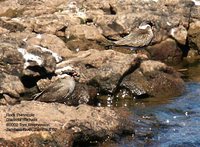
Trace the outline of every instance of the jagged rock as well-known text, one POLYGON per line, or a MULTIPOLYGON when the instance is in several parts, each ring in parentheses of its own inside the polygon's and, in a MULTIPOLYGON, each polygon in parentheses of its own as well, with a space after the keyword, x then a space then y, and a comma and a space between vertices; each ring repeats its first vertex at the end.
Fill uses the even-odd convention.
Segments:
POLYGON ((77 107, 71 107, 61 104, 50 104, 39 102, 35 102, 23 102, 10 108, 5 106, 0 106, 0 126, 1 124, 0 131, 1 131, 0 138, 4 138, 4 141, 1 140, 0 143, 5 145, 7 143, 17 144, 20 146, 25 142, 29 143, 28 146, 35 146, 35 142, 37 145, 37 140, 39 141, 45 140, 51 143, 64 144, 63 140, 65 135, 65 143, 69 145, 75 142, 87 142, 91 141, 102 140, 110 138, 114 138, 121 134, 126 133, 130 134, 134 132, 134 125, 128 119, 128 115, 125 110, 121 110, 106 108, 96 107, 96 108, 89 106, 85 105, 81 105, 77 107), (18 116, 21 114, 25 114, 29 115, 28 119, 36 119, 38 120, 33 123, 37 124, 47 124, 47 126, 39 127, 30 125, 34 122, 18 122, 20 127, 12 127, 6 126, 7 121, 5 120, 16 118, 8 115, 9 114, 14 114, 18 118, 24 118, 24 116, 18 116), (43 128, 52 128, 52 131, 17 131, 14 133, 11 131, 5 131, 11 129, 22 129, 22 128, 26 129, 43 128), (28 126, 21 124, 30 124, 28 126))
POLYGON ((181 79, 179 74, 170 67, 166 65, 163 63, 156 61, 146 60, 148 61, 143 61, 138 69, 123 79, 121 86, 122 86, 126 88, 135 96, 144 96, 165 97, 177 96, 183 93, 185 89, 184 86, 184 81, 181 79))
POLYGON ((9 32, 15 32, 20 31, 21 32, 25 30, 25 27, 21 24, 20 23, 7 20, 0 19, 0 27, 7 29, 9 32))
POLYGON ((77 69, 80 75, 79 80, 80 83, 84 83, 91 84, 94 86, 96 86, 101 89, 100 90, 108 92, 113 93, 119 83, 120 79, 132 68, 137 68, 139 61, 140 60, 147 57, 144 55, 138 55, 134 54, 128 55, 130 54, 125 54, 111 50, 97 51, 99 50, 97 50, 92 49, 84 52, 79 52, 76 56, 76 57, 70 59, 62 62, 58 65, 59 68, 71 65, 77 69))
MULTIPOLYGON (((61 39, 54 35, 50 34, 38 34, 33 37, 28 37, 26 42, 28 45, 29 46, 41 46, 41 47, 49 49, 49 52, 51 52, 51 51, 58 56, 58 55, 62 57, 69 57, 72 53, 67 47, 64 42, 64 41, 61 40, 61 39)), ((59 60, 58 58, 57 60, 59 60)))
POLYGON ((171 29, 170 33, 173 38, 179 43, 183 45, 187 44, 186 43, 187 35, 187 31, 185 27, 181 26, 174 28, 171 29))
POLYGON ((198 50, 199 53, 200 49, 200 30, 199 32, 200 28, 200 21, 197 21, 190 23, 190 26, 188 31, 189 39, 189 44, 192 49, 198 50))
POLYGON ((25 89, 19 78, 16 76, 10 75, 6 73, 2 72, 1 74, 0 72, 0 92, 1 98, 3 98, 6 100, 3 103, 3 104, 8 103, 6 104, 16 103, 12 100, 13 98, 18 99, 20 98, 20 94, 23 94, 25 91, 25 89))
POLYGON ((148 58, 144 55, 134 54, 125 54, 110 50, 106 51, 89 50, 84 52, 80 52, 73 58, 69 60, 61 62, 58 66, 59 67, 73 66, 80 74, 79 81, 81 83, 86 83, 93 86, 98 87, 99 91, 108 93, 115 94, 120 87, 124 87, 129 89, 136 96, 140 95, 161 96, 173 96, 180 95, 184 90, 184 83, 178 74, 174 70, 163 63, 156 61, 151 60, 145 61, 148 58), (169 91, 165 90, 168 89, 169 91))
POLYGON ((12 40, 12 38, 5 38, 1 37, 0 42, 1 42, 0 45, 0 71, 3 72, 7 72, 12 74, 19 75, 22 73, 23 69, 23 59, 21 55, 17 50, 16 44, 15 40, 12 40))

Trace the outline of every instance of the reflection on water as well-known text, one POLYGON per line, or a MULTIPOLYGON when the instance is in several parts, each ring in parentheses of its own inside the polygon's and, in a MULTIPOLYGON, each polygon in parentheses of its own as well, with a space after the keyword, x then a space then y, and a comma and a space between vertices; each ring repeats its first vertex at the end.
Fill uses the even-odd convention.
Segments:
POLYGON ((175 68, 180 69, 185 69, 185 71, 183 71, 183 75, 186 77, 186 81, 200 82, 200 60, 196 60, 192 62, 189 62, 184 60, 181 64, 175 67, 175 68))
POLYGON ((156 146, 163 147, 169 147, 167 146, 173 147, 177 146, 184 147, 182 146, 189 147, 193 147, 191 146, 200 147, 200 83, 187 83, 187 92, 182 96, 177 98, 170 101, 166 104, 154 105, 149 105, 146 99, 146 103, 141 101, 141 103, 146 106, 140 107, 134 107, 130 110, 136 115, 133 115, 134 119, 137 118, 135 122, 136 124, 136 136, 131 142, 122 141, 116 146, 124 146, 122 147, 131 146, 147 146, 152 147, 156 146))
POLYGON ((129 109, 132 115, 132 118, 135 125, 135 135, 123 138, 116 143, 107 142, 100 146, 105 147, 200 147, 200 65, 198 60, 197 62, 189 63, 188 62, 184 63, 176 69, 188 69, 186 70, 182 70, 186 81, 186 91, 183 95, 179 97, 169 98, 158 98, 136 99, 131 97, 126 93, 122 91, 122 95, 118 97, 104 97, 107 101, 101 104, 106 105, 110 107, 125 107, 129 109))
POLYGON ((124 107, 128 107, 132 113, 132 117, 135 125, 135 135, 127 138, 123 138, 117 143, 104 143, 101 147, 163 147, 200 147, 200 83, 186 83, 186 91, 184 95, 179 97, 167 99, 163 102, 163 99, 153 98, 137 100, 133 99, 126 99, 116 100, 112 99, 112 106, 116 106, 116 102, 120 108, 122 106, 124 107), (126 104, 126 106, 123 105, 126 104))

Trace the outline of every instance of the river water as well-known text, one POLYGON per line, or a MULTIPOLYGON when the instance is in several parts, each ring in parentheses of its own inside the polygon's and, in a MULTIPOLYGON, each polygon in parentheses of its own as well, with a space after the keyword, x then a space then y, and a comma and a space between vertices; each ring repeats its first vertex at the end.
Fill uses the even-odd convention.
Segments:
POLYGON ((186 74, 186 90, 183 95, 178 97, 161 99, 157 98, 152 98, 137 100, 123 100, 123 102, 118 102, 118 103, 127 107, 131 113, 131 117, 136 125, 135 135, 131 136, 132 137, 123 138, 116 143, 106 143, 102 146, 121 147, 182 147, 200 147, 200 81, 199 83, 200 75, 200 63, 198 62, 194 64, 186 64, 181 67, 185 67, 188 69, 186 74))

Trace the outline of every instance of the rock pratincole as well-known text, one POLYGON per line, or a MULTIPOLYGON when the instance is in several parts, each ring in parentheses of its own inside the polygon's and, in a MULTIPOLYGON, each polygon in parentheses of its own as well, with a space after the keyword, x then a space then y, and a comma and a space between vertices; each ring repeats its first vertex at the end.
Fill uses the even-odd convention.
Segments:
POLYGON ((62 103, 68 100, 66 99, 69 98, 73 92, 75 88, 76 83, 75 82, 75 76, 79 76, 78 75, 74 69, 70 67, 63 67, 65 68, 58 69, 54 72, 58 75, 55 78, 54 76, 54 80, 52 79, 50 84, 46 86, 46 88, 39 93, 34 95, 33 98, 35 100, 41 101, 44 102, 60 102, 62 103))
POLYGON ((114 46, 120 47, 121 46, 131 48, 133 50, 141 49, 142 48, 149 45, 151 42, 154 36, 152 29, 153 24, 150 22, 145 22, 141 23, 139 27, 132 31, 130 34, 119 40, 114 42, 114 46))

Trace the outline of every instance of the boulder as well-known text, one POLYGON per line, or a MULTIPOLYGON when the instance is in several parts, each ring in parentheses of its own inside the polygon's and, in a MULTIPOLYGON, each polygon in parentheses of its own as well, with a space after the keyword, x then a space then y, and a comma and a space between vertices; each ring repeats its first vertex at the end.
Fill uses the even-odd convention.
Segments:
POLYGON ((100 93, 115 94, 122 88, 126 88, 135 96, 145 95, 146 96, 161 96, 165 97, 170 96, 176 96, 182 94, 184 91, 184 83, 180 76, 174 69, 159 61, 147 60, 147 56, 143 54, 125 54, 111 50, 100 51, 94 50, 89 50, 84 52, 80 52, 74 55, 76 57, 73 57, 68 60, 62 62, 57 65, 57 68, 63 68, 68 66, 72 66, 80 75, 78 82, 93 86, 97 88, 100 93))
POLYGON ((177 45, 175 40, 169 38, 157 44, 147 47, 147 51, 149 52, 150 56, 150 58, 154 60, 158 60, 170 63, 176 63, 181 62, 182 56, 183 56, 183 52, 178 45, 177 45))
POLYGON ((26 142, 30 146, 37 146, 38 142, 42 143, 45 139, 45 145, 47 144, 56 145, 54 144, 61 145, 66 144, 70 146, 75 142, 88 142, 92 141, 109 139, 115 138, 119 135, 124 133, 127 134, 132 134, 134 131, 134 125, 128 119, 128 114, 126 111, 100 107, 95 108, 90 106, 85 105, 81 105, 77 107, 71 107, 61 104, 50 104, 39 102, 25 102, 25 101, 20 104, 14 106, 10 108, 5 106, 0 106, 0 124, 1 126, 0 130, 1 132, 0 137, 5 139, 0 141, 1 145, 12 144, 22 146, 26 142), (9 126, 11 119, 20 119, 23 121, 15 121, 16 126, 9 126), (25 121, 25 119, 33 120, 31 121, 25 121), (14 129, 17 132, 13 133, 14 129), (28 131, 21 131, 26 130, 28 131))
POLYGON ((163 97, 163 98, 181 95, 184 91, 185 89, 184 85, 184 81, 181 79, 179 74, 172 68, 163 63, 156 61, 147 60, 142 62, 137 70, 124 78, 121 84, 121 86, 126 88, 127 89, 136 97, 145 97, 149 96, 158 97, 163 97))
POLYGON ((98 51, 98 50, 91 49, 91 50, 86 51, 77 53, 74 57, 60 63, 56 66, 59 68, 65 67, 70 65, 74 67, 80 75, 79 80, 80 83, 86 83, 94 86, 99 88, 101 92, 102 91, 109 93, 114 93, 120 81, 126 74, 129 70, 133 70, 138 67, 139 62, 144 58, 148 58, 144 55, 129 54, 125 54, 111 50, 98 51))
POLYGON ((25 89, 22 83, 18 77, 13 75, 12 75, 2 72, 0 75, 0 90, 1 100, 0 104, 15 104, 16 101, 13 99, 17 99, 19 100, 21 93, 22 95, 25 91, 25 89))
POLYGON ((193 49, 197 50, 199 53, 200 49, 200 30, 199 32, 200 28, 200 21, 197 21, 190 23, 190 26, 188 31, 189 43, 190 48, 193 49))

